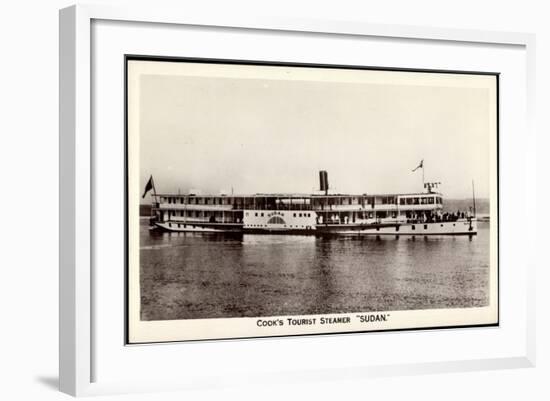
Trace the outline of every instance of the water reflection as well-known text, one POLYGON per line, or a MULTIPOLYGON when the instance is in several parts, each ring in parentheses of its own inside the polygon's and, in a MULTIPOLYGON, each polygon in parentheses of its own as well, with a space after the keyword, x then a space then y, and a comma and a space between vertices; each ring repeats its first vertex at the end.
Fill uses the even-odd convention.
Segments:
POLYGON ((480 224, 479 235, 473 238, 463 237, 404 237, 336 236, 332 237, 265 235, 177 233, 152 234, 147 231, 146 223, 142 225, 140 251, 142 302, 142 319, 149 320, 288 315, 369 311, 482 306, 488 304, 489 266, 489 226, 480 224))

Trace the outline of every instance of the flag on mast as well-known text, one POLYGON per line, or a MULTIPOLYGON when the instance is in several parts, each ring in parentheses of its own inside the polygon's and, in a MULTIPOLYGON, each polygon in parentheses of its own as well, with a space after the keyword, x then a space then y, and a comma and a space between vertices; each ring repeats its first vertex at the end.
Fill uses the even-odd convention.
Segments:
POLYGON ((411 171, 414 172, 420 168, 423 168, 423 159, 422 159, 418 166, 414 169, 411 171))
POLYGON ((146 194, 152 189, 154 189, 154 184, 152 175, 151 175, 145 187, 144 192, 142 196, 142 198, 145 198, 146 194))

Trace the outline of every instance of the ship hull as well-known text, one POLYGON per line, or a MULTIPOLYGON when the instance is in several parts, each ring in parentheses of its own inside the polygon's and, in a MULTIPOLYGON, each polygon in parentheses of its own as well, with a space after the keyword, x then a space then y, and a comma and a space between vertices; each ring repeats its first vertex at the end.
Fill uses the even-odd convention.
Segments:
POLYGON ((154 226, 161 231, 176 232, 191 232, 214 233, 230 232, 235 233, 242 232, 242 224, 234 223, 199 223, 195 222, 191 223, 177 222, 156 222, 154 226))
POLYGON ((320 233, 348 235, 385 235, 400 236, 404 235, 409 236, 449 235, 477 235, 477 225, 475 219, 460 219, 452 222, 409 223, 383 224, 361 225, 334 225, 316 226, 316 232, 320 233))
POLYGON ((219 233, 229 233, 295 235, 352 235, 397 236, 415 236, 468 235, 472 236, 477 234, 477 223, 475 219, 460 219, 455 221, 420 223, 394 223, 372 224, 319 224, 306 229, 273 227, 253 228, 245 227, 241 224, 233 223, 196 223, 168 222, 156 222, 155 227, 163 231, 176 232, 219 233))

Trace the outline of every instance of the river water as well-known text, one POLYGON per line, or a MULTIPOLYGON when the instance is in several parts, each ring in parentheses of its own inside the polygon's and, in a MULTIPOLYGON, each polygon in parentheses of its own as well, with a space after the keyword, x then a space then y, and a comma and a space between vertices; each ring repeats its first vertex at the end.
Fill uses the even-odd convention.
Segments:
POLYGON ((313 236, 174 233, 149 233, 146 219, 142 219, 140 229, 140 258, 141 320, 150 320, 215 318, 342 313, 378 311, 488 306, 489 299, 489 223, 478 223, 478 236, 404 237, 342 236, 320 237, 313 236))

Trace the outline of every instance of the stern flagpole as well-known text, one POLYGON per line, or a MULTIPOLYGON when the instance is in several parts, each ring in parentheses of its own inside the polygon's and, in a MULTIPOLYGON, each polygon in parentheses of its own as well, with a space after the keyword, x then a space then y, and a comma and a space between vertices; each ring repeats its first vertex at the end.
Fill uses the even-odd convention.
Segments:
POLYGON ((152 185, 153 193, 155 198, 155 202, 156 202, 157 192, 156 194, 156 189, 154 181, 152 174, 151 177, 152 185))
POLYGON ((476 206, 475 193, 474 180, 472 180, 472 187, 473 205, 473 209, 474 217, 476 217, 476 206))

